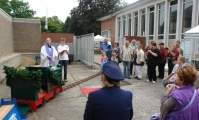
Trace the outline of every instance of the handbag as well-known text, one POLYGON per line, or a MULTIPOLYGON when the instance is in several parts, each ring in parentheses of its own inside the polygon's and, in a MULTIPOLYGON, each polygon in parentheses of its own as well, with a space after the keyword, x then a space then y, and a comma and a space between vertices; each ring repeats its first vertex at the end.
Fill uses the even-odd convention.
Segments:
MULTIPOLYGON (((173 112, 170 113, 166 116, 168 117, 178 114, 184 111, 188 108, 190 107, 190 106, 193 102, 197 93, 197 91, 195 90, 193 95, 190 101, 183 109, 173 112)), ((156 113, 152 115, 150 119, 151 120, 159 120, 160 118, 160 113, 156 113)))
POLYGON ((118 57, 118 61, 119 63, 123 62, 122 58, 118 57))

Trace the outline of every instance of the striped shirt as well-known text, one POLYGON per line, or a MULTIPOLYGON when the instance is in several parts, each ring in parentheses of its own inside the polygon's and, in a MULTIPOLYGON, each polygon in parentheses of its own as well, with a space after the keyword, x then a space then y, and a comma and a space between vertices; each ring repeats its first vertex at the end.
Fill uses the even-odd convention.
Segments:
POLYGON ((131 61, 131 56, 133 53, 133 49, 129 46, 130 47, 123 46, 122 49, 121 54, 124 62, 125 61, 131 61))

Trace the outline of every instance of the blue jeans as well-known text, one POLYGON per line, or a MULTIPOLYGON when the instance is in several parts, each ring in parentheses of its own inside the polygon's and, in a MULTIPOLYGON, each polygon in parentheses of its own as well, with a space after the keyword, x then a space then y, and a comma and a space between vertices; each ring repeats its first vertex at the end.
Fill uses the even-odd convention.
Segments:
POLYGON ((123 61, 123 65, 124 69, 123 73, 125 77, 130 77, 130 63, 132 62, 128 61, 123 61))
POLYGON ((59 60, 59 62, 61 66, 61 69, 63 65, 64 67, 64 79, 67 79, 67 72, 68 60, 59 60))
MULTIPOLYGON (((167 80, 162 81, 164 87, 165 87, 170 83, 168 83, 170 78, 172 77, 170 77, 166 79, 167 80)), ((175 82, 171 83, 177 85, 177 83, 175 82)))
POLYGON ((106 56, 108 57, 108 61, 111 61, 111 52, 106 52, 106 56))

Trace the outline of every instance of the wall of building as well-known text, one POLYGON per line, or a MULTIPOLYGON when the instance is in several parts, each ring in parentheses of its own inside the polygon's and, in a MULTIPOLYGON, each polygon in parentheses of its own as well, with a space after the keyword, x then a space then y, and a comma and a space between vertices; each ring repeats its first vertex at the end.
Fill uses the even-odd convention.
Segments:
POLYGON ((47 38, 51 38, 51 41, 54 43, 60 43, 61 38, 65 38, 66 39, 66 43, 73 43, 73 38, 74 34, 66 33, 41 33, 42 44, 45 43, 46 39, 47 38))
POLYGON ((111 40, 112 46, 115 42, 115 17, 112 18, 101 22, 101 31, 108 30, 110 31, 111 35, 111 40))
POLYGON ((0 61, 0 82, 2 82, 5 78, 6 74, 4 73, 3 66, 15 67, 15 68, 19 66, 21 62, 21 54, 14 53, 12 54, 8 55, 10 56, 4 56, 4 58, 1 58, 0 61))
POLYGON ((12 23, 12 18, 0 8, 0 58, 8 54, 12 54, 10 53, 14 52, 13 36, 12 23))
POLYGON ((27 19, 13 18, 13 32, 14 50, 16 52, 39 52, 41 48, 41 29, 40 20, 38 19, 27 19))

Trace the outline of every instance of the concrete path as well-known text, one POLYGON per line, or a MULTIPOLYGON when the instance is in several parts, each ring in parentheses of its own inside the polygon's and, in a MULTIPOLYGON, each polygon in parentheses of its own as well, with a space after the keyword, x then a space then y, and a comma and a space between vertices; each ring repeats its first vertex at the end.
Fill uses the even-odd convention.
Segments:
MULTIPOLYGON (((44 106, 39 107, 36 111, 28 113, 27 116, 27 120, 83 120, 83 116, 86 103, 87 99, 87 95, 83 94, 82 95, 81 89, 84 88, 97 87, 101 87, 101 83, 100 79, 101 75, 90 80, 75 87, 65 91, 60 94, 54 98, 48 101, 47 102, 44 106)), ((143 78, 144 79, 140 80, 133 79, 133 75, 132 77, 131 75, 132 79, 125 79, 122 83, 121 81, 122 87, 122 89, 131 91, 133 94, 133 101, 134 115, 133 120, 148 120, 153 113, 159 112, 160 103, 161 99, 164 94, 164 88, 162 85, 162 80, 158 79, 157 83, 155 84, 147 82, 146 81, 147 79, 145 78, 146 74, 146 64, 143 69, 143 78)), ((95 69, 90 68, 83 64, 79 62, 74 62, 68 66, 68 82, 65 84, 68 85, 82 79, 90 76, 99 72, 100 70, 99 66, 96 65, 95 69)), ((10 89, 9 87, 5 85, 5 80, 0 86, 0 98, 5 98, 10 97, 10 89)), ((99 63, 101 56, 102 55, 99 54, 95 55, 95 61, 99 63)), ((121 69, 123 69, 121 63, 120 65, 121 69)), ((167 75, 167 73, 164 74, 167 75)))

